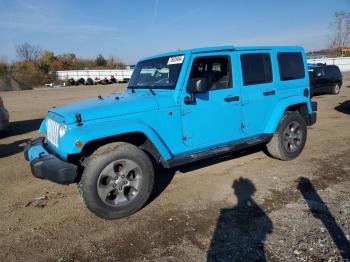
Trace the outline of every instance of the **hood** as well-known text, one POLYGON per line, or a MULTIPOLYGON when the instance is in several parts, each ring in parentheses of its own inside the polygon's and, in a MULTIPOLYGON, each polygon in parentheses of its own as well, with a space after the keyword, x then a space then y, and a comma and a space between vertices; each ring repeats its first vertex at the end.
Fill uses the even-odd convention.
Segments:
POLYGON ((155 99, 153 95, 147 94, 130 94, 125 96, 117 95, 113 95, 99 98, 97 97, 92 99, 82 100, 82 101, 52 108, 49 112, 57 114, 64 118, 67 124, 75 123, 76 121, 75 115, 80 113, 82 122, 98 119, 116 116, 121 115, 154 110, 158 109, 157 101, 155 99))

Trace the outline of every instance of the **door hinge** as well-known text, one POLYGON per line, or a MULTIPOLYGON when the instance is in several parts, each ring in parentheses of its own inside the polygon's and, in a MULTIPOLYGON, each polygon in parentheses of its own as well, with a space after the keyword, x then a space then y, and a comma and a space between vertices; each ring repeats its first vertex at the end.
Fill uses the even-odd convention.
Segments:
POLYGON ((246 126, 242 121, 240 127, 241 125, 241 129, 247 128, 246 127, 246 126))
POLYGON ((186 141, 187 139, 186 135, 183 135, 182 138, 183 141, 186 141))

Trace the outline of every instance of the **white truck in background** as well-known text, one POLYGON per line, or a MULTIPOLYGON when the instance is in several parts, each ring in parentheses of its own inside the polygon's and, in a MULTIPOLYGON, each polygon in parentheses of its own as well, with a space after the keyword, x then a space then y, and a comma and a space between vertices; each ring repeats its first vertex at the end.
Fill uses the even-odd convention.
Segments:
POLYGON ((130 79, 133 70, 130 66, 130 68, 124 69, 114 69, 92 70, 68 70, 56 71, 52 74, 54 74, 54 79, 57 80, 66 81, 70 79, 78 80, 82 78, 86 81, 89 78, 94 79, 92 80, 99 79, 101 80, 106 78, 110 80, 112 76, 113 77, 115 78, 117 82, 128 82, 130 79))

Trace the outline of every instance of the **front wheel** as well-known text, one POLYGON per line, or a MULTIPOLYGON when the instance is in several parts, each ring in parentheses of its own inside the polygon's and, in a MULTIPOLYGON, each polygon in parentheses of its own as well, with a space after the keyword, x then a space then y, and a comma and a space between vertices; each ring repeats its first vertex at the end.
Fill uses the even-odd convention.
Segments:
POLYGON ((154 178, 154 170, 150 159, 142 150, 132 144, 124 143, 114 143, 100 148, 91 156, 85 168, 78 186, 80 196, 83 202, 88 209, 99 217, 107 219, 116 219, 128 216, 139 210, 146 202, 150 195, 153 188, 154 178))
POLYGON ((296 158, 302 151, 305 145, 306 140, 307 136, 307 128, 305 120, 298 112, 286 112, 283 116, 280 122, 276 132, 273 136, 267 145, 267 149, 270 155, 275 158, 282 160, 290 160, 296 158))

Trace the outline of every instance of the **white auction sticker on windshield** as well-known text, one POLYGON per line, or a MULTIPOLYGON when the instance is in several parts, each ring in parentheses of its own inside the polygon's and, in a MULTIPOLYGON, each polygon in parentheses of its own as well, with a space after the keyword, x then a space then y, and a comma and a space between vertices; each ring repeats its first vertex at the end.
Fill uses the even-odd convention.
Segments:
POLYGON ((170 57, 168 61, 167 65, 178 64, 182 64, 184 59, 184 55, 180 56, 178 56, 170 57))

